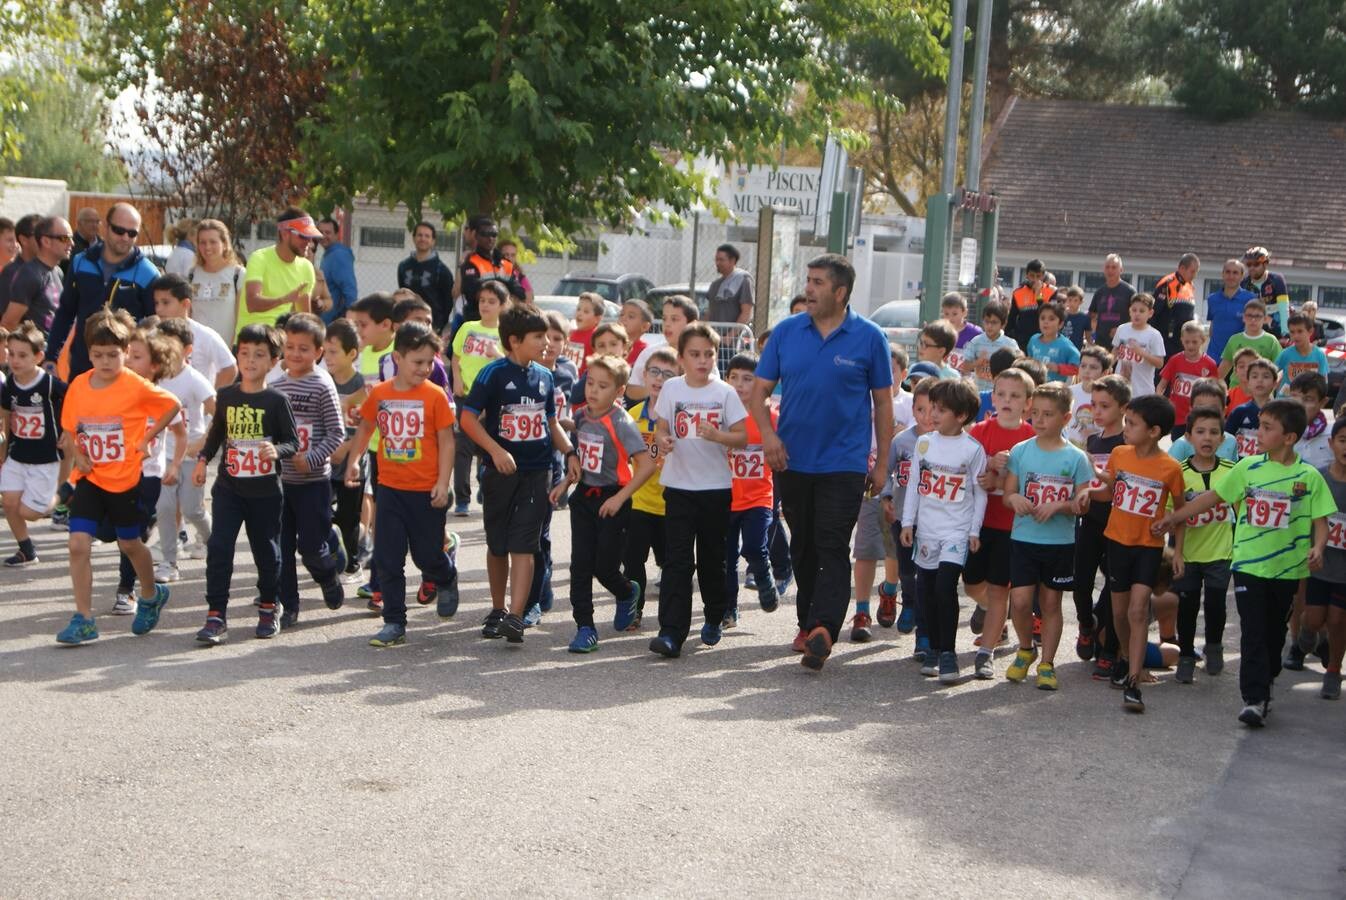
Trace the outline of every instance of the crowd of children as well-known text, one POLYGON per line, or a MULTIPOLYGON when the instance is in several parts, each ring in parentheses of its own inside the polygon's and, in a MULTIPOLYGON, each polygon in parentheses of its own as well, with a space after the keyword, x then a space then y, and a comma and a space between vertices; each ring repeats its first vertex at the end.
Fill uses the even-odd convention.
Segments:
MULTIPOLYGON (((153 631, 185 555, 206 557, 204 645, 226 641, 240 531, 256 565, 257 638, 271 638, 300 621, 300 561, 330 610, 346 603, 343 577, 370 568, 362 593, 384 624, 370 644, 388 648, 407 642, 407 556, 421 574, 415 600, 448 619, 458 612, 457 536, 446 531, 449 512, 466 517, 474 476, 480 489, 491 603, 481 634, 517 644, 553 605, 550 526, 557 510, 569 512, 572 653, 598 650, 593 581, 613 596, 615 633, 640 631, 651 586, 658 585, 658 630, 648 647, 661 657, 678 658, 694 624, 693 575, 703 608, 700 643, 714 647, 739 620, 739 558, 762 611, 774 612, 792 581, 780 509, 758 426, 747 414, 758 357, 740 352, 721 371, 719 337, 686 298, 670 298, 661 311, 664 341, 647 332, 655 317, 643 300, 628 301, 619 322, 603 322, 602 300, 583 296, 575 324, 515 301, 495 282, 481 286, 478 320, 461 325, 448 343, 433 331, 430 306, 409 291, 365 296, 330 326, 305 312, 240 329, 232 354, 220 336, 192 318, 190 286, 174 275, 151 285, 157 315, 138 324, 116 310, 93 314, 83 334, 93 368, 66 385, 44 368, 45 338, 29 324, 5 336, 9 375, 0 391, 0 497, 18 549, 4 564, 16 568, 38 561, 28 526, 68 494, 70 566, 76 612, 56 640, 71 645, 94 640, 92 541, 117 541, 122 565, 112 613, 134 614, 133 633, 153 631), (158 526, 158 565, 146 541, 158 526)), ((1093 344, 1078 290, 1041 305, 1024 354, 1006 332, 1007 306, 988 301, 974 326, 958 293, 943 298, 944 318, 921 329, 917 364, 893 348, 895 438, 886 448, 888 480, 863 500, 854 536, 854 642, 873 640, 870 598, 878 581, 877 625, 914 634, 921 675, 959 682, 959 581, 975 602, 973 678, 995 678, 995 647, 1015 635, 1006 679, 1055 691, 1067 591, 1078 623, 1077 655, 1120 691, 1125 709, 1142 712, 1150 669, 1173 665, 1178 683, 1223 670, 1227 591, 1232 578, 1241 626, 1241 721, 1265 724, 1275 675, 1317 653, 1325 663, 1322 697, 1338 698, 1346 636, 1346 424, 1328 425, 1326 362, 1304 317, 1289 317, 1289 347, 1262 331, 1266 307, 1254 299, 1218 361, 1204 354, 1205 334, 1195 322, 1181 329, 1182 352, 1167 358, 1149 294, 1136 293, 1108 351, 1093 344), (1197 621, 1204 608, 1204 647, 1196 648, 1197 621)))

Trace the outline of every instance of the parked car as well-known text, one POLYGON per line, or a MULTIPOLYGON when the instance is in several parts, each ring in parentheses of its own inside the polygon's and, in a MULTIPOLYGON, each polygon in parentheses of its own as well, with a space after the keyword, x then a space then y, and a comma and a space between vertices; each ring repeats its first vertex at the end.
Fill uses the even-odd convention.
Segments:
POLYGON ((567 296, 577 296, 581 293, 588 292, 597 293, 606 300, 620 304, 628 299, 644 299, 653 285, 647 277, 634 273, 612 274, 597 273, 593 274, 578 274, 568 273, 555 287, 553 294, 567 296))
POLYGON ((877 325, 882 328, 920 328, 920 304, 918 300, 895 300, 883 304, 869 314, 869 318, 877 325))
MULTIPOLYGON (((569 321, 573 323, 578 302, 578 295, 534 295, 534 305, 544 312, 549 311, 558 312, 569 321)), ((620 306, 610 301, 604 300, 605 313, 602 321, 617 321, 621 310, 620 306)))
POLYGON ((1323 337, 1319 344, 1325 345, 1329 342, 1339 339, 1346 339, 1346 314, 1333 311, 1324 311, 1320 309, 1316 315, 1316 320, 1322 327, 1323 337))
POLYGON ((676 295, 687 296, 694 300, 701 314, 705 314, 709 305, 709 282, 697 282, 695 289, 695 296, 690 295, 687 283, 661 285, 650 289, 644 298, 650 306, 656 319, 662 319, 662 307, 665 300, 669 297, 676 295))

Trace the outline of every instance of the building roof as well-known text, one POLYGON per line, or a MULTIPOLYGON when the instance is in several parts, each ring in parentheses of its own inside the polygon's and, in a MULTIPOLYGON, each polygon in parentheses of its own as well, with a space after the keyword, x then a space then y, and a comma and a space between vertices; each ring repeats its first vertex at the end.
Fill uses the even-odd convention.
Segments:
POLYGON ((1198 119, 1175 107, 1135 106, 1069 101, 1018 99, 993 136, 980 188, 997 192, 1000 202, 999 243, 1007 247, 1167 259, 1194 250, 1208 268, 1257 244, 1270 249, 1273 265, 1346 268, 1346 123, 1284 112, 1262 113, 1252 119, 1220 123, 1198 119))

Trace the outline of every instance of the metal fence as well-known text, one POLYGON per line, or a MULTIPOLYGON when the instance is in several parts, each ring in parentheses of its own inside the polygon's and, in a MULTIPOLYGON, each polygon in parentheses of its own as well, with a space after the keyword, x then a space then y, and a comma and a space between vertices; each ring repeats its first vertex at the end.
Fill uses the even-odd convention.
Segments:
MULTIPOLYGON (((722 376, 727 372, 728 364, 736 354, 756 351, 754 334, 750 326, 740 323, 706 322, 717 334, 720 340, 717 356, 717 367, 722 376)), ((662 322, 656 322, 650 332, 662 334, 662 322)))

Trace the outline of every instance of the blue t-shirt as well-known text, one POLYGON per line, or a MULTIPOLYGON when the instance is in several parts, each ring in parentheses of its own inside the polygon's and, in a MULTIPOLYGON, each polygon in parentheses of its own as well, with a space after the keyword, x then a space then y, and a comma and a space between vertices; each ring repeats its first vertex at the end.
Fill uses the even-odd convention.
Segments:
POLYGON ((1227 342, 1235 335, 1243 331, 1244 325, 1242 317, 1243 309, 1247 302, 1257 298, 1253 292, 1241 289, 1232 297, 1227 297, 1222 290, 1213 293, 1207 297, 1208 318, 1211 323, 1209 343, 1207 353, 1212 359, 1220 360, 1227 342))
POLYGON ((787 450, 790 471, 812 474, 839 472, 867 473, 871 442, 873 409, 871 391, 893 386, 889 343, 880 328, 849 309, 841 324, 824 339, 807 312, 788 317, 776 326, 766 344, 756 370, 757 378, 782 383, 781 411, 777 431, 787 450))
POLYGON ((980 422, 990 418, 994 417, 995 413, 993 402, 993 389, 991 390, 985 390, 980 392, 980 407, 978 412, 976 421, 980 422))
MULTIPOLYGON (((1093 480, 1094 470, 1089 458, 1082 450, 1068 443, 1055 450, 1043 450, 1036 439, 1029 439, 1015 446, 1010 452, 1007 470, 1016 476, 1018 493, 1036 504, 1072 499, 1079 487, 1093 480)), ((1012 540, 1044 545, 1069 545, 1075 542, 1075 515, 1067 511, 1052 516, 1045 522, 1038 522, 1031 516, 1015 515, 1011 533, 1012 540)))
POLYGON ((1286 390, 1296 376, 1309 372, 1315 372, 1326 378, 1329 374, 1329 368, 1325 353, 1321 347, 1311 346, 1309 353, 1303 355, 1292 345, 1282 350, 1276 362, 1277 368, 1284 374, 1283 385, 1286 390))
MULTIPOLYGON (((1080 359, 1080 352, 1070 340, 1059 334, 1050 342, 1043 341, 1040 334, 1034 334, 1029 341, 1027 353, 1030 357, 1046 363, 1078 367, 1080 359)), ((1048 372, 1048 380, 1067 382, 1074 373, 1048 372)))
POLYGON ((1091 322, 1089 314, 1085 312, 1081 312, 1073 314, 1068 314, 1062 327, 1061 334, 1072 342, 1077 349, 1082 349, 1084 336, 1090 330, 1091 322))
MULTIPOLYGON (((550 426, 556 415, 553 374, 537 362, 523 368, 506 357, 493 360, 480 371, 463 405, 463 409, 477 414, 485 431, 512 455, 519 471, 550 470, 552 463, 552 446, 550 426)), ((485 465, 495 468, 491 458, 488 453, 484 457, 485 465)))
MULTIPOLYGON (((1220 446, 1216 451, 1216 457, 1233 462, 1238 462, 1237 440, 1233 434, 1226 432, 1220 446)), ((1169 454, 1172 458, 1181 463, 1186 461, 1194 455, 1194 448, 1185 435, 1173 442, 1169 454)))

